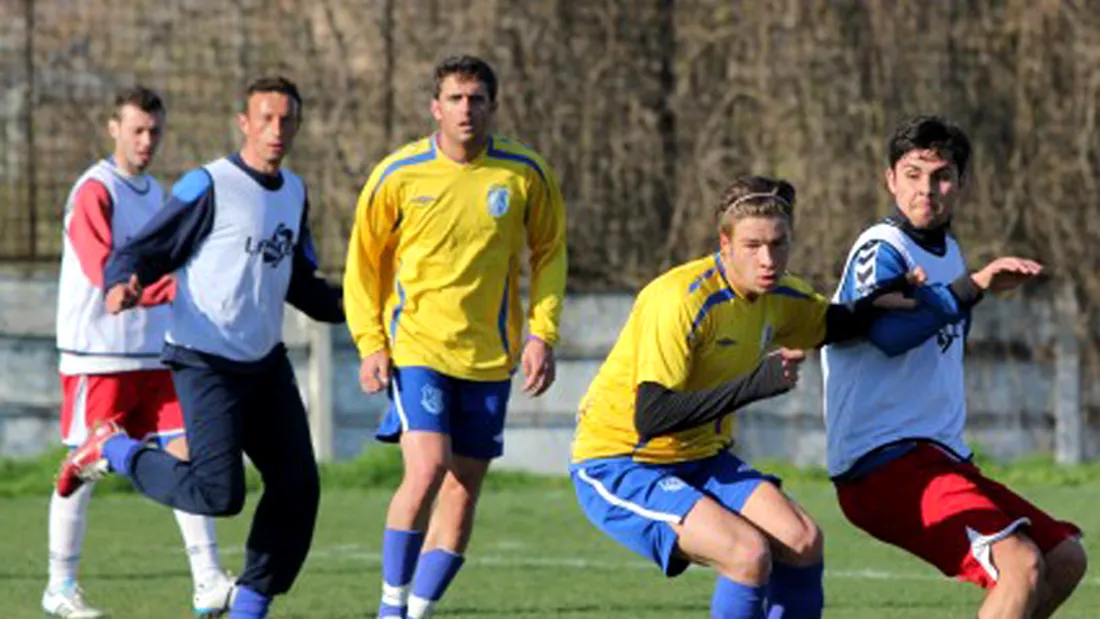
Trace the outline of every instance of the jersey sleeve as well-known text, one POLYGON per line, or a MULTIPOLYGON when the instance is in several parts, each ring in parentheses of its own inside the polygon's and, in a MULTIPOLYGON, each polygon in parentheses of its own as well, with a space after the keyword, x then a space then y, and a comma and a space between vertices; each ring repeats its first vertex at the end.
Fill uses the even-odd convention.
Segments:
POLYGON ((817 347, 824 341, 827 329, 826 316, 830 305, 828 300, 804 284, 793 286, 782 286, 772 293, 779 298, 779 318, 774 339, 775 343, 784 347, 798 349, 808 349, 817 347))
POLYGON ((564 200, 555 175, 548 167, 543 166, 545 173, 536 179, 537 189, 533 193, 527 223, 527 232, 530 255, 531 278, 529 308, 529 333, 552 345, 556 345, 559 335, 558 331, 567 273, 566 224, 564 200))
POLYGON ((676 295, 663 294, 659 291, 649 291, 635 327, 636 357, 636 374, 634 382, 636 386, 646 382, 656 383, 670 390, 684 390, 690 377, 693 361, 693 348, 691 338, 693 334, 693 318, 689 305, 676 295))
POLYGON ((203 242, 213 228, 214 213, 213 183, 208 173, 202 169, 189 172, 177 182, 167 203, 130 241, 113 253, 104 268, 105 289, 124 282, 136 274, 142 286, 148 286, 182 266, 203 242))
POLYGON ((342 323, 344 319, 341 303, 341 293, 316 273, 319 265, 308 220, 309 202, 307 197, 304 204, 298 239, 294 247, 291 276, 287 291, 287 301, 307 315, 316 320, 329 323, 342 323))
POLYGON ((867 296, 880 287, 895 280, 908 272, 909 268, 901 252, 888 242, 878 239, 873 239, 863 244, 853 253, 846 266, 844 276, 838 294, 838 301, 843 303, 856 301, 867 296))
POLYGON ((143 288, 139 304, 141 306, 155 306, 170 303, 175 299, 177 288, 177 279, 173 273, 162 277, 152 284, 143 288))
POLYGON ((73 205, 66 231, 69 240, 79 264, 86 277, 94 286, 102 288, 104 283, 103 270, 112 252, 113 234, 112 228, 113 204, 109 192, 103 183, 94 179, 88 179, 74 192, 73 205))
POLYGON ((343 286, 344 304, 349 331, 362 358, 388 347, 383 318, 386 282, 392 278, 392 238, 400 219, 400 200, 398 182, 384 173, 384 165, 378 165, 361 191, 357 204, 353 227, 349 242, 343 286))
MULTIPOLYGON (((981 294, 965 272, 960 278, 950 284, 931 284, 918 287, 912 295, 919 303, 917 308, 910 310, 897 310, 885 312, 870 325, 865 337, 886 356, 898 356, 920 345, 946 325, 965 320, 969 315, 969 309, 981 299, 981 294)), ((841 302, 853 302, 868 296, 877 289, 902 276, 909 270, 909 266, 899 251, 885 240, 871 240, 857 249, 847 265, 838 296, 841 302)))

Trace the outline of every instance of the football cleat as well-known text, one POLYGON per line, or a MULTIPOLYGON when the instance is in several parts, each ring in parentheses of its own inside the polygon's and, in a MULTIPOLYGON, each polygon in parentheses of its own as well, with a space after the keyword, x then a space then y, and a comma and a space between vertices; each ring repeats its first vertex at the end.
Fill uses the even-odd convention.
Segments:
POLYGON ((43 611, 49 616, 70 619, 97 619, 108 616, 106 613, 89 605, 80 586, 74 582, 68 582, 59 587, 50 587, 45 590, 41 602, 43 611))
POLYGON ((102 449, 107 440, 116 436, 125 434, 119 425, 113 422, 96 425, 83 444, 66 456, 63 461, 56 480, 56 489, 60 497, 69 497, 86 482, 95 481, 105 476, 109 471, 108 464, 102 453, 102 449))
POLYGON ((220 572, 217 575, 202 582, 195 588, 193 598, 193 612, 196 617, 205 618, 220 617, 229 611, 235 591, 235 582, 228 574, 220 572))

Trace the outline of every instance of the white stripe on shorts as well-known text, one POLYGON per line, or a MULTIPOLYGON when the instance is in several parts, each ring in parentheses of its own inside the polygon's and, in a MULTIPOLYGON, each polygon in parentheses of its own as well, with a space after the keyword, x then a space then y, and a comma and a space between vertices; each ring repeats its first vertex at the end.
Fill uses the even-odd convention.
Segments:
POLYGON ((999 573, 992 560, 992 545, 1008 537, 1021 527, 1030 524, 1029 518, 1023 517, 1016 520, 1000 531, 987 535, 982 535, 969 527, 965 527, 971 546, 971 553, 974 557, 994 581, 999 580, 999 573))
POLYGON ((67 429, 65 444, 70 447, 80 446, 88 437, 87 424, 88 376, 80 375, 78 379, 76 390, 72 402, 72 408, 70 418, 70 425, 67 429))
POLYGON ((594 488, 601 497, 611 504, 622 508, 649 519, 674 524, 682 523, 683 517, 675 514, 654 511, 616 496, 598 481, 590 477, 583 468, 578 468, 577 472, 580 479, 594 488))
POLYGON ((402 432, 404 433, 409 431, 409 425, 408 418, 404 410, 402 402, 400 386, 397 377, 397 373, 393 372, 391 375, 391 379, 393 384, 394 395, 393 399, 395 408, 397 412, 401 425, 402 432))

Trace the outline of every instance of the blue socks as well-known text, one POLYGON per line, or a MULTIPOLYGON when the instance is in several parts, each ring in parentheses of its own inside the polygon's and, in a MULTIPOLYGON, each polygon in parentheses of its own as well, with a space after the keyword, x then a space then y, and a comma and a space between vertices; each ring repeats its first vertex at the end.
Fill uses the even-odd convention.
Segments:
POLYGON ((438 601, 452 581, 464 562, 464 556, 438 548, 423 554, 420 558, 412 590, 412 595, 423 600, 438 601))
POLYGON ((755 586, 747 585, 735 582, 724 577, 719 577, 716 583, 711 606, 711 619, 765 619, 764 608, 764 596, 767 585, 755 586))
POLYGON ((271 598, 263 595, 247 587, 239 586, 237 590, 230 610, 229 619, 265 619, 271 602, 271 598))
POLYGON ((822 617, 824 603, 823 574, 824 568, 823 563, 807 567, 796 567, 773 562, 771 578, 768 587, 768 610, 767 619, 818 619, 822 617))
POLYGON ((383 539, 382 560, 383 592, 377 617, 405 617, 409 585, 413 578, 424 537, 424 532, 385 529, 383 539))
POLYGON ((103 444, 102 455, 107 459, 110 470, 128 476, 130 475, 132 459, 135 453, 142 448, 142 443, 136 440, 120 434, 109 439, 103 444))

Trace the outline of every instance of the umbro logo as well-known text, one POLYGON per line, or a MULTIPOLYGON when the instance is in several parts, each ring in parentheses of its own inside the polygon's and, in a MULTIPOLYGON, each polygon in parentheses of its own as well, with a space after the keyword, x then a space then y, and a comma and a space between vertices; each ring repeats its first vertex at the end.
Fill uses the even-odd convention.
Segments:
POLYGON ((721 338, 715 341, 716 345, 724 347, 732 346, 736 344, 736 340, 729 338, 721 338))
POLYGON ((662 479, 658 482, 658 486, 663 492, 674 493, 686 487, 688 485, 683 480, 677 477, 670 476, 662 479))

